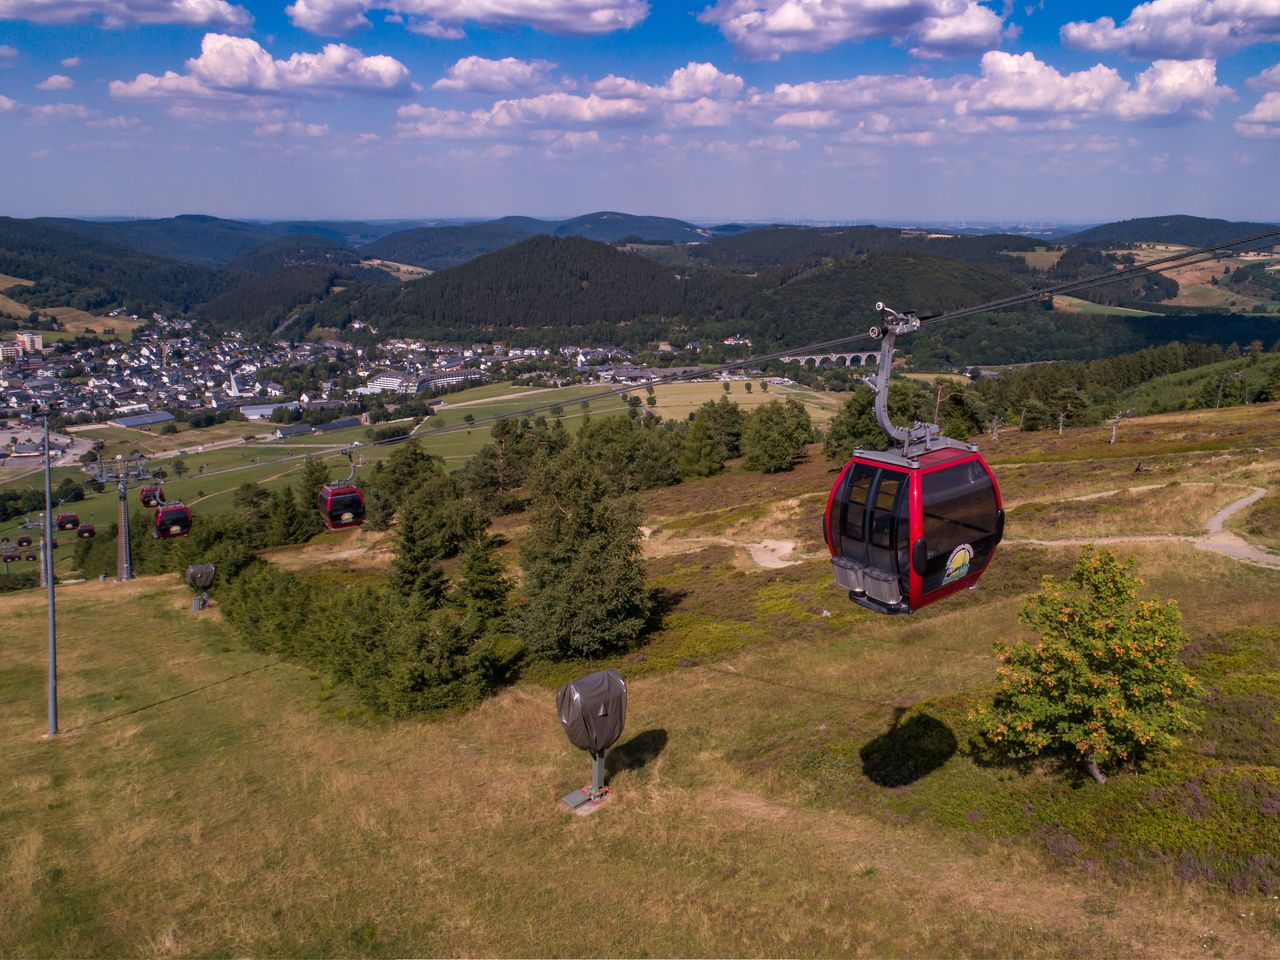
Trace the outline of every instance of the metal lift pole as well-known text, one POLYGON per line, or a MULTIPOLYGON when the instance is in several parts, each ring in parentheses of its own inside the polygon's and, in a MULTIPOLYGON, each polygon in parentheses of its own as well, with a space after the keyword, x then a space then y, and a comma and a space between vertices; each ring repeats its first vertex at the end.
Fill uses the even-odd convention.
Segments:
POLYGON ((122 582, 133 579, 128 504, 128 474, 122 458, 118 456, 118 498, 119 504, 118 515, 117 552, 117 581, 122 582))
POLYGON ((45 516, 44 520, 42 568, 46 579, 48 615, 48 737, 59 735, 58 715, 55 598, 55 585, 53 556, 51 468, 48 409, 44 413, 45 516))

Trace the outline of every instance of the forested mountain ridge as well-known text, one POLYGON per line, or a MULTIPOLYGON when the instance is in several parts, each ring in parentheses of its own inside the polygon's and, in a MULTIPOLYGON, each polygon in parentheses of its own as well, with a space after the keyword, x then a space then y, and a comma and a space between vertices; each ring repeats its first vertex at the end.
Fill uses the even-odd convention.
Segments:
POLYGON ((721 268, 746 270, 811 259, 841 259, 881 252, 922 254, 959 260, 1013 273, 1027 273, 1029 269, 1023 259, 1008 254, 1036 250, 1037 241, 1021 236, 1009 235, 942 236, 917 231, 869 226, 831 228, 771 226, 713 238, 703 244, 688 248, 688 257, 693 262, 721 268))
POLYGON ((562 221, 545 220, 516 216, 469 224, 425 227, 391 234, 361 248, 360 254, 437 270, 459 265, 482 255, 494 252, 534 236, 581 237, 607 243, 614 243, 627 239, 685 243, 706 240, 713 232, 676 219, 602 211, 562 221))
POLYGON ((927 312, 970 304, 1026 290, 1025 280, 941 257, 885 252, 831 262, 795 263, 746 275, 729 271, 694 271, 679 273, 636 254, 586 239, 539 236, 392 290, 349 289, 314 307, 311 323, 342 328, 356 319, 379 324, 384 331, 439 338, 501 339, 522 344, 551 344, 578 341, 641 344, 652 338, 748 335, 760 345, 793 345, 838 334, 859 312, 868 318, 875 300, 884 299, 927 312))
POLYGON ((1271 223, 1232 221, 1183 215, 1141 218, 1103 224, 1064 237, 1061 242, 1075 245, 1147 242, 1179 244, 1193 247, 1208 246, 1278 229, 1277 224, 1271 223))
POLYGON ((9 296, 33 307, 72 306, 89 312, 117 305, 182 313, 223 293, 235 281, 226 273, 148 255, 62 228, 51 223, 0 217, 0 273, 32 281, 34 285, 9 289, 9 296))
POLYGON ((336 240, 319 235, 303 233, 291 233, 256 247, 228 263, 226 268, 232 271, 257 275, 266 275, 283 268, 306 265, 338 267, 357 267, 362 263, 359 257, 336 240))

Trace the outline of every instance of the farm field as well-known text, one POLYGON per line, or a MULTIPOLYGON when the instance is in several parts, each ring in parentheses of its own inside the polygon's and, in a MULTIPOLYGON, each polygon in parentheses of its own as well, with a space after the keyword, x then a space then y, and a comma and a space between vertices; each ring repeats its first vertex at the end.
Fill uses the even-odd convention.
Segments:
MULTIPOLYGON (((173 576, 65 585, 59 592, 63 739, 45 743, 41 598, 35 590, 0 598, 0 820, 0 951, 7 955, 526 955, 1273 956, 1280 952, 1280 905, 1266 889, 1266 853, 1280 847, 1280 821, 1241 800, 1280 786, 1280 757, 1265 737, 1213 744, 1205 731, 1153 768, 1099 784, 1067 782, 1050 769, 1017 770, 980 764, 969 752, 968 704, 995 681, 994 638, 1019 636, 1018 606, 1044 573, 1065 574, 1077 548, 1017 544, 1022 537, 1075 538, 1085 515, 1053 528, 1029 506, 1126 488, 1120 512, 1106 528, 1182 533, 1224 500, 1280 479, 1274 406, 1133 420, 1113 448, 1097 428, 1000 437, 998 469, 1011 507, 1005 545, 978 590, 906 618, 877 617, 854 606, 833 586, 815 518, 835 472, 816 452, 793 472, 766 476, 740 470, 641 494, 650 580, 674 597, 661 626, 636 653, 611 660, 630 680, 628 726, 609 763, 614 799, 590 818, 572 817, 558 799, 585 780, 589 765, 557 729, 555 685, 604 662, 540 668, 470 712, 431 721, 377 721, 313 670, 247 651, 214 609, 191 615, 188 590, 173 576)), ((1174 542, 1126 544, 1152 596, 1180 601, 1195 672, 1225 696, 1205 703, 1203 723, 1227 731, 1251 715, 1224 713, 1235 698, 1276 698, 1280 573, 1174 542)), ((273 563, 334 578, 386 569, 392 535, 360 530, 270 552, 273 563)), ((517 514, 494 527, 515 549, 528 519, 517 514)))

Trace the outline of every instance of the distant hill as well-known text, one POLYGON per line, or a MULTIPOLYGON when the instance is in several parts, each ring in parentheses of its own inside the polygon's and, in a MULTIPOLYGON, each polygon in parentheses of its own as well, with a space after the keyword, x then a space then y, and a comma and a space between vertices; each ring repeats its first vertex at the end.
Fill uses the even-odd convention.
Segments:
POLYGON ((881 298, 905 308, 929 312, 976 303, 1026 289, 1025 281, 1010 275, 940 257, 886 252, 829 262, 761 269, 752 274, 715 270, 678 272, 633 253, 583 238, 539 236, 406 285, 397 293, 353 288, 316 305, 311 323, 341 327, 354 318, 376 324, 385 332, 454 339, 500 339, 519 343, 560 344, 578 341, 635 345, 666 338, 720 338, 737 332, 751 337, 759 350, 859 332, 872 322, 872 305, 881 298))
POLYGON ((323 300, 341 274, 329 267, 314 265, 298 265, 286 267, 263 275, 249 276, 199 308, 198 316, 218 329, 235 330, 252 337, 263 337, 282 333, 298 307, 323 300))
POLYGON ((706 240, 713 235, 713 231, 678 220, 613 212, 598 212, 562 221, 554 221, 515 216, 471 224, 423 227, 391 234, 360 248, 361 255, 437 270, 460 265, 479 256, 497 251, 534 236, 582 237, 605 243, 615 243, 628 239, 683 243, 706 240))
POLYGON ((145 254, 44 221, 0 218, 0 273, 35 281, 32 286, 10 289, 8 296, 34 307, 70 306, 91 312, 119 304, 138 312, 184 312, 224 292, 234 281, 225 273, 145 254))
POLYGON ((377 258, 437 270, 459 265, 482 255, 507 247, 537 234, 551 234, 556 226, 555 222, 515 216, 473 224, 417 228, 393 233, 360 248, 359 253, 366 258, 377 258))
POLYGON ((712 237, 712 232, 683 221, 662 217, 638 216, 615 212, 597 212, 568 220, 559 224, 553 232, 558 236, 576 236, 611 244, 629 238, 654 241, 667 241, 681 243, 702 241, 712 237))
POLYGON ((90 221, 67 219, 50 219, 43 222, 138 252, 182 261, 191 264, 211 267, 220 266, 280 235, 267 226, 200 215, 182 215, 173 218, 123 221, 90 221))
POLYGON ((1207 246, 1277 229, 1277 225, 1269 223, 1230 221, 1183 215, 1171 215, 1160 217, 1142 218, 1104 224, 1065 236, 1062 242, 1078 245, 1147 242, 1179 244, 1195 247, 1207 246))
POLYGON ((228 270, 259 275, 266 275, 287 267, 306 265, 315 265, 333 267, 358 267, 362 259, 335 239, 308 233, 290 233, 255 248, 231 261, 227 266, 228 270))
POLYGON ((360 221, 306 221, 248 222, 203 215, 188 214, 169 218, 109 221, 94 221, 63 218, 43 218, 43 222, 136 251, 202 266, 223 266, 268 242, 281 237, 301 233, 324 237, 339 244, 352 246, 370 242, 388 233, 404 229, 406 221, 377 224, 360 221))
POLYGON ((701 245, 688 248, 687 255, 691 262, 733 269, 751 269, 805 260, 840 259, 878 252, 894 252, 946 257, 1012 273, 1026 273, 1028 269, 1024 260, 1006 253, 1035 250, 1038 241, 1021 236, 1007 235, 937 236, 920 231, 868 226, 832 228, 771 226, 743 231, 712 239, 701 245))

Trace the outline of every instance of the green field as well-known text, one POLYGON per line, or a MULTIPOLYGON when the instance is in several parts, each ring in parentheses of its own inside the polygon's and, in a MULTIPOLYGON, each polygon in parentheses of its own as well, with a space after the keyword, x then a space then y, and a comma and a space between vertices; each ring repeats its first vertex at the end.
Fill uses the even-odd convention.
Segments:
MULTIPOLYGON (((58 594, 63 738, 45 743, 42 595, 35 591, 0 598, 0 950, 7 956, 309 956, 466 955, 1260 957, 1280 954, 1274 851, 1280 848, 1280 741, 1267 732, 1280 706, 1280 574, 1176 542, 1127 544, 1153 597, 1178 599, 1193 645, 1186 656, 1207 690, 1198 733, 1142 771, 1117 774, 1105 787, 1052 769, 993 766, 973 754, 967 710, 995 681, 992 639, 1022 635, 1017 609, 1043 573, 1064 573, 1076 547, 1018 545, 1018 538, 1046 533, 1044 504, 1141 483, 1268 485, 1280 477, 1274 409, 1236 409, 1214 428, 1252 438, 1223 451, 1195 413, 1137 420, 1109 458, 1086 460, 1099 428, 1002 439, 1000 475, 1011 507, 1007 538, 980 589, 904 618, 877 617, 850 604, 833 584, 815 520, 834 474, 816 455, 792 472, 765 477, 732 466, 721 476, 643 493, 650 581, 672 597, 663 621, 637 652, 612 660, 630 680, 627 727, 609 765, 613 800, 588 819, 568 814, 558 798, 586 781, 588 760, 566 743, 554 713, 555 685, 602 662, 539 668, 469 712, 427 722, 377 720, 316 671, 248 651, 214 610, 192 615, 189 591, 173 576, 65 586, 58 594), (752 559, 763 541, 778 543, 779 567, 752 559), (1155 478, 1133 478, 1139 455, 1155 478), (1034 444, 1059 444, 1047 459, 1034 444)), ((382 538, 363 530, 272 552, 272 560, 340 585, 347 570, 375 571, 387 561, 382 538)), ((1157 523, 1160 492, 1113 502, 1157 523)), ((528 518, 517 514, 496 525, 514 551, 528 518)), ((1081 502, 1071 522, 1112 509, 1105 498, 1081 502)))

